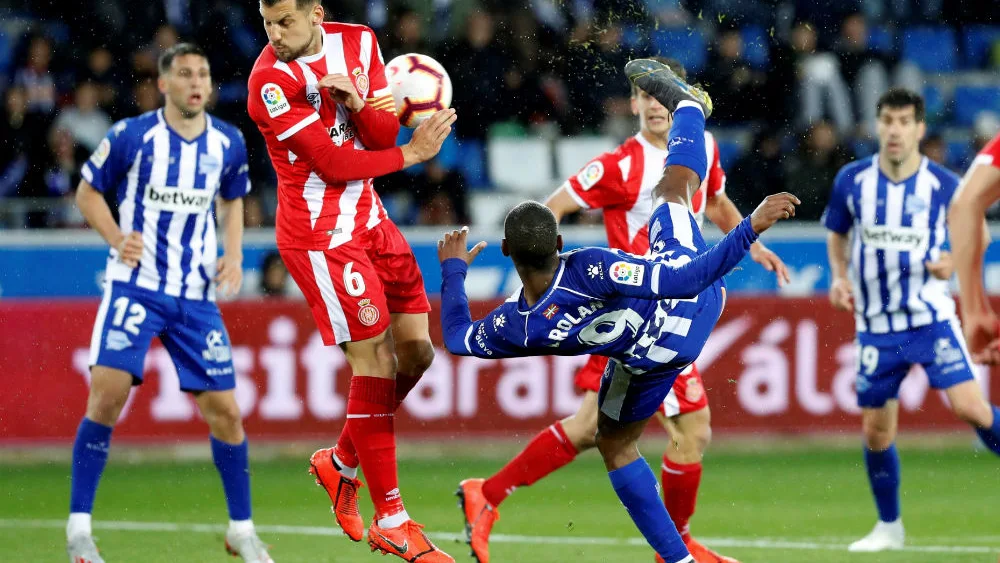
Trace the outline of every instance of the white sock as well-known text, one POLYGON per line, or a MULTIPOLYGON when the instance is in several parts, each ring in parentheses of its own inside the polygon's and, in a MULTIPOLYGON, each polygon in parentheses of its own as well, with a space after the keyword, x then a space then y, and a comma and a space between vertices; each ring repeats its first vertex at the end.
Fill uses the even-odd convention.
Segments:
POLYGON ((77 536, 83 535, 88 536, 92 536, 92 515, 89 513, 83 513, 78 512, 74 513, 70 513, 68 520, 66 529, 67 539, 77 536))
POLYGON ((234 535, 247 535, 254 532, 254 525, 251 519, 245 520, 230 520, 229 527, 229 531, 234 535))
POLYGON ((340 473, 344 476, 348 478, 352 479, 356 478, 357 474, 357 467, 351 467, 346 464, 339 458, 338 458, 334 452, 333 459, 336 465, 340 467, 340 473))
POLYGON ((407 521, 411 519, 410 518, 405 510, 404 510, 396 514, 379 519, 377 525, 381 528, 385 529, 396 528, 402 525, 407 521))
POLYGON ((701 112, 704 116, 704 110, 700 104, 690 100, 684 100, 679 102, 675 110, 675 111, 680 109, 684 107, 690 107, 697 108, 699 112, 701 112))

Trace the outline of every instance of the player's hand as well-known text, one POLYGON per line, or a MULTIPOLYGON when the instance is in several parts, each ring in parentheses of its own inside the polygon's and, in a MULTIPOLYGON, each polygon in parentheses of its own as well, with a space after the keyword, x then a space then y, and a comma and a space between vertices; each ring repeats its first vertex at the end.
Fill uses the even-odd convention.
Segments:
POLYGON ((757 241, 750 247, 750 255, 753 260, 764 267, 768 271, 772 271, 776 274, 779 286, 779 288, 790 282, 790 275, 787 267, 781 259, 772 251, 765 246, 761 242, 757 241))
POLYGON ((844 278, 836 278, 832 283, 829 292, 829 298, 831 303, 835 309, 843 311, 854 311, 854 300, 850 282, 844 278))
POLYGON ((127 266, 131 268, 137 267, 141 258, 143 249, 143 245, 141 232, 133 231, 124 236, 115 248, 119 255, 118 259, 127 266))
POLYGON ((220 258, 217 263, 217 271, 214 280, 217 285, 219 292, 225 297, 232 297, 238 294, 242 285, 243 274, 242 267, 242 256, 240 255, 227 253, 220 258))
POLYGON ((751 215, 751 225, 756 234, 761 234, 772 226, 778 221, 784 219, 788 219, 795 216, 795 206, 801 204, 800 200, 792 194, 785 192, 766 196, 764 200, 751 215))
POLYGON ((467 236, 469 231, 468 227, 464 227, 460 230, 454 230, 449 233, 445 233, 444 238, 438 242, 438 251, 439 261, 443 262, 448 259, 453 258, 460 258, 470 265, 478 255, 487 245, 486 241, 481 241, 470 250, 467 249, 467 236))
POLYGON ((352 80, 347 76, 343 74, 329 74, 318 80, 317 87, 327 89, 334 101, 345 106, 351 111, 355 113, 361 111, 364 107, 365 103, 359 94, 352 80))
POLYGON ((930 261, 924 262, 928 272, 938 279, 943 280, 949 280, 952 276, 954 272, 954 265, 951 253, 947 251, 941 251, 938 260, 933 262, 930 261))
POLYGON ((993 365, 1000 364, 1000 319, 990 310, 963 314, 961 321, 966 342, 974 362, 993 365))
POLYGON ((437 112, 416 127, 410 141, 401 147, 404 155, 404 166, 425 162, 438 154, 444 141, 451 132, 451 127, 457 119, 455 110, 450 108, 437 112))

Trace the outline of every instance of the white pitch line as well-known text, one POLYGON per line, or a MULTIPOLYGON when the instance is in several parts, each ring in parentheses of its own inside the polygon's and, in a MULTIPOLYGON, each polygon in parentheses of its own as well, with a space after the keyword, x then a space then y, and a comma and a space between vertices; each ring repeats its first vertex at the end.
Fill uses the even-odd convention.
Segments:
MULTIPOLYGON (((846 544, 817 542, 806 539, 717 537, 699 537, 705 544, 716 547, 821 551, 846 551, 846 544)), ((493 534, 490 543, 566 545, 636 546, 643 547, 647 545, 644 539, 582 536, 548 536, 493 534)), ((225 533, 227 526, 222 524, 122 521, 99 521, 92 524, 96 530, 201 533, 225 533)), ((342 531, 331 527, 272 525, 257 525, 255 529, 262 534, 284 534, 289 535, 343 537, 342 531)), ((1000 553, 1000 546, 948 546, 914 545, 905 547, 902 551, 920 553, 1000 553)), ((65 520, 27 519, 0 519, 0 528, 15 529, 64 529, 65 520)), ((441 541, 464 541, 464 534, 440 533, 429 534, 433 539, 441 541)))

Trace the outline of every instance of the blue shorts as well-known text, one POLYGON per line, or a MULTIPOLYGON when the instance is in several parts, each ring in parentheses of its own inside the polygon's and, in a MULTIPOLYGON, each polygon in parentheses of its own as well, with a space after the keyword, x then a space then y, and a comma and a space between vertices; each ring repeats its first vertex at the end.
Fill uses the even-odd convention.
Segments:
POLYGON ((174 363, 182 390, 191 392, 228 390, 235 388, 235 372, 233 367, 230 341, 217 305, 211 301, 199 301, 170 296, 120 282, 111 282, 105 289, 104 297, 99 308, 91 342, 89 365, 118 369, 132 374, 135 386, 142 383, 144 361, 154 335, 158 336, 174 363))
POLYGON ((619 423, 627 423, 649 419, 656 413, 669 393, 677 377, 687 367, 655 373, 633 374, 623 368, 618 361, 611 359, 608 363, 601 380, 601 385, 598 396, 599 411, 619 423))
POLYGON ((897 398, 900 385, 913 364, 920 364, 927 374, 931 387, 938 389, 945 389, 966 381, 974 380, 971 361, 965 345, 961 329, 956 320, 938 322, 906 331, 884 334, 874 334, 863 332, 857 333, 858 357, 856 387, 859 408, 880 408, 889 400, 897 398))

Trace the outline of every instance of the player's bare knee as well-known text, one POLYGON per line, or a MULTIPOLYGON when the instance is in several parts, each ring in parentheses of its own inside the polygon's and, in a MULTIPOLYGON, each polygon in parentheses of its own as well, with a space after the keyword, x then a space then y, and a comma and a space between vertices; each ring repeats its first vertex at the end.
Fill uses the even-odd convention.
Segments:
POLYGON ((570 441, 579 452, 594 448, 597 444, 596 440, 597 428, 597 412, 579 411, 573 415, 562 420, 561 423, 563 429, 570 441))
POLYGON ((952 401, 952 409, 955 415, 961 420, 975 427, 988 427, 992 421, 992 411, 983 400, 962 400, 960 401, 952 401))
POLYGON ((100 389, 92 388, 89 396, 86 413, 86 417, 91 420, 107 426, 112 426, 116 423, 122 409, 128 398, 128 391, 123 392, 115 389, 100 389))
POLYGON ((397 351, 398 373, 411 378, 419 378, 430 368, 435 356, 433 345, 430 341, 410 341, 401 346, 397 346, 397 351))
POLYGON ((889 429, 871 426, 864 429, 865 446, 868 450, 877 452, 884 451, 891 446, 895 439, 895 432, 889 429))
POLYGON ((235 401, 224 401, 205 409, 203 415, 210 428, 211 434, 218 439, 228 443, 240 443, 243 439, 242 417, 238 406, 235 401))

